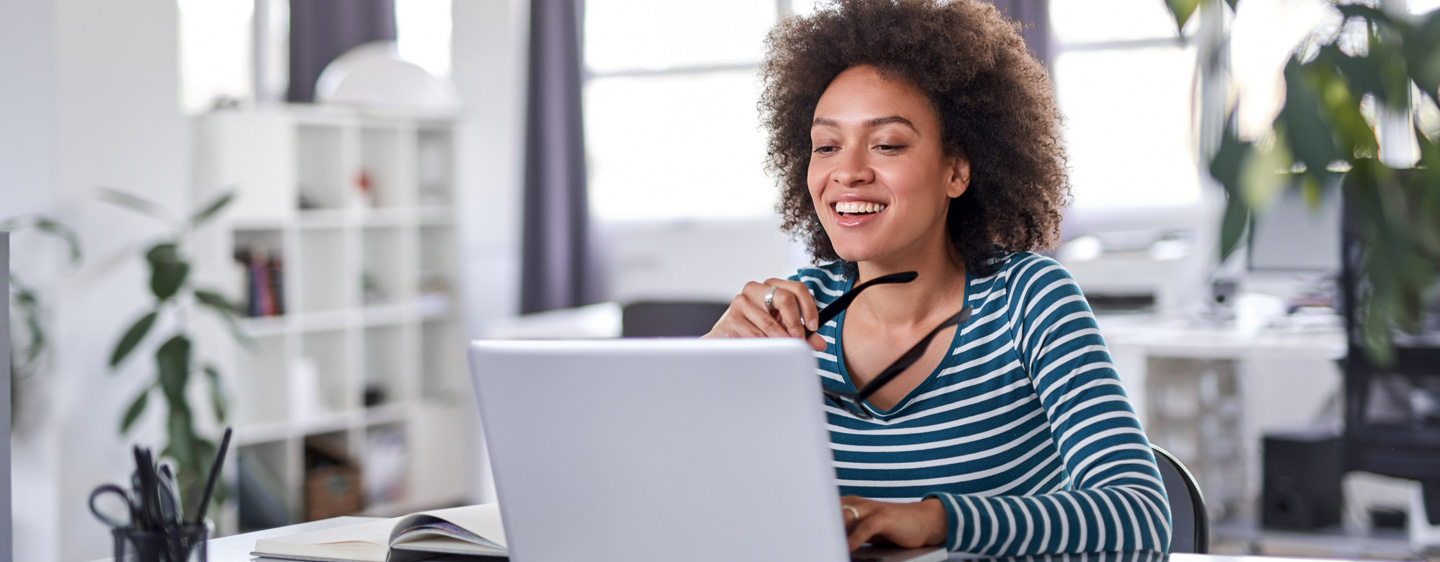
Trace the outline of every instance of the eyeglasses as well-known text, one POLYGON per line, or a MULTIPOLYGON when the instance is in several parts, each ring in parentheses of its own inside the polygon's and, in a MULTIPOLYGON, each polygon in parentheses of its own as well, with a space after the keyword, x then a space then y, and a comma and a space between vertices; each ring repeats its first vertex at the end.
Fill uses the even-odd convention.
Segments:
MULTIPOLYGON (((866 399, 919 360, 937 334, 948 327, 955 326, 968 321, 974 309, 968 305, 960 311, 934 328, 876 377, 856 392, 821 389, 827 402, 846 411, 857 418, 866 420, 873 419, 873 414, 862 404, 866 399)), ((860 285, 835 300, 818 315, 821 326, 836 316, 853 302, 855 298, 863 289, 874 285, 892 283, 907 283, 914 280, 917 276, 916 272, 905 272, 880 277, 860 285)))

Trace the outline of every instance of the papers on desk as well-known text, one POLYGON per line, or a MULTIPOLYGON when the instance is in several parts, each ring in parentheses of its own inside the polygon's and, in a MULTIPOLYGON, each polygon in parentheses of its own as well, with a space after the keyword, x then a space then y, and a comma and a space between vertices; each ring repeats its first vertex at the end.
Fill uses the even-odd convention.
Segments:
POLYGON ((321 530, 282 537, 257 540, 252 555, 273 558, 327 562, 403 562, 432 559, 436 553, 504 558, 506 554, 505 538, 498 505, 494 503, 423 512, 397 518, 321 530))

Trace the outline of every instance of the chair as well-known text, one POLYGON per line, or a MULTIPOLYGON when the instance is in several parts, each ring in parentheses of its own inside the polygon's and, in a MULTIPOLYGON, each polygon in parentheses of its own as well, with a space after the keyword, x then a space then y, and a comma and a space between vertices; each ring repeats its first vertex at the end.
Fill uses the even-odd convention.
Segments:
POLYGON ((709 331, 730 306, 728 302, 682 301, 642 301, 625 305, 622 314, 622 337, 689 337, 703 335, 709 331))
POLYGON ((1203 497, 1195 478, 1176 457, 1162 448, 1151 444, 1171 508, 1172 525, 1170 553, 1192 553, 1203 554, 1208 552, 1208 517, 1203 497))

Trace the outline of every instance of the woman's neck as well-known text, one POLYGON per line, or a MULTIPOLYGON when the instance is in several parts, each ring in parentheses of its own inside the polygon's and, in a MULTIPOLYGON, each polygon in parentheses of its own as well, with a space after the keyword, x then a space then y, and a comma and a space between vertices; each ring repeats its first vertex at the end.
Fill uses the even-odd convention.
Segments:
POLYGON ((867 322, 874 322, 879 326, 896 329, 928 331, 935 323, 956 313, 963 305, 966 278, 964 260, 947 237, 938 246, 893 259, 857 262, 859 276, 855 284, 885 275, 906 271, 915 271, 918 275, 913 282, 872 287, 849 309, 851 319, 858 315, 867 322))

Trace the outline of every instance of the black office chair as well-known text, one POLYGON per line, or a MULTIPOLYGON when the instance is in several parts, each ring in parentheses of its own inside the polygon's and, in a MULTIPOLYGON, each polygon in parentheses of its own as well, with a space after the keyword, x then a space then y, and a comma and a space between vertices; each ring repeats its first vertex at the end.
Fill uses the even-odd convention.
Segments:
POLYGON ((1203 497, 1195 478, 1176 457, 1162 448, 1151 444, 1170 504, 1172 521, 1171 543, 1169 553, 1194 553, 1203 554, 1208 552, 1208 517, 1203 497))
POLYGON ((685 301, 641 301, 624 305, 622 315, 622 337, 686 337, 699 336, 708 333, 728 308, 729 302, 685 301))

